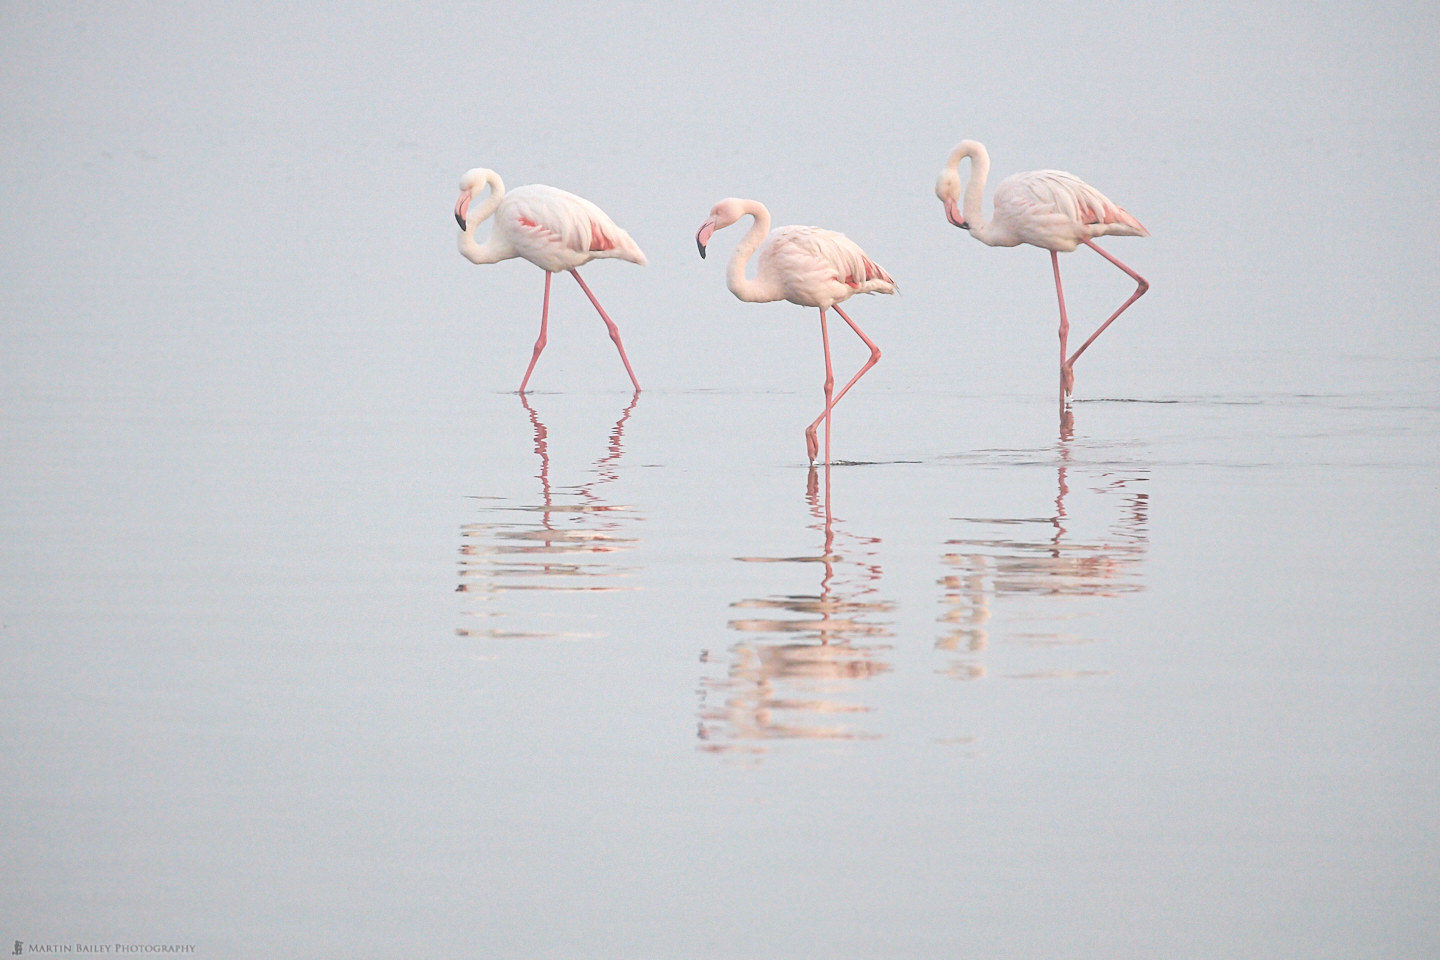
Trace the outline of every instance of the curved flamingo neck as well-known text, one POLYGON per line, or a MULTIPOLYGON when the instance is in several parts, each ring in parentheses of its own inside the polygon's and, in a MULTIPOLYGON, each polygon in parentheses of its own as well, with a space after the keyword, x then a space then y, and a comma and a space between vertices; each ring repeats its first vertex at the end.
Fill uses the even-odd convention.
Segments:
POLYGON ((502 201, 505 193, 505 187, 499 175, 492 171, 487 171, 483 183, 477 186, 476 191, 488 185, 490 192, 484 201, 477 206, 473 205, 467 211, 465 228, 459 235, 458 243, 459 251, 470 261, 477 264, 493 263, 514 255, 508 244, 498 237, 496 231, 492 229, 490 237, 482 244, 475 240, 474 233, 477 226, 492 216, 502 201))
POLYGON ((748 302, 765 302, 780 299, 781 295, 761 279, 751 280, 745 276, 746 264, 769 232, 771 219, 767 208, 756 200, 744 200, 742 216, 748 214, 754 218, 750 229, 734 250, 727 269, 727 287, 738 299, 748 302))
POLYGON ((979 142, 967 140, 961 142, 952 152, 947 163, 948 169, 954 172, 958 181, 958 169, 960 161, 969 157, 971 166, 969 179, 964 190, 962 205, 962 214, 972 236, 985 243, 995 245, 995 238, 982 212, 983 193, 990 166, 987 149, 979 142))

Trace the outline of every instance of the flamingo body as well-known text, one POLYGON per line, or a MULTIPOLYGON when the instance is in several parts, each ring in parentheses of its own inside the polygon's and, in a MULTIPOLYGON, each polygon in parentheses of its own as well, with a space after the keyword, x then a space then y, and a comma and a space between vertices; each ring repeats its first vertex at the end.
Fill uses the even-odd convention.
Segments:
POLYGON ((981 240, 998 246, 1013 246, 1024 243, 1059 252, 1071 252, 1085 241, 1101 236, 1148 236, 1148 232, 1136 219, 1097 190, 1071 174, 1056 170, 1042 170, 1012 175, 997 185, 993 199, 992 240, 981 240))
POLYGON ((632 238, 591 201, 547 185, 524 185, 507 193, 499 174, 484 168, 474 168, 462 176, 454 215, 461 228, 457 244, 462 255, 478 265, 519 257, 546 271, 545 291, 540 334, 519 391, 523 393, 546 341, 551 274, 565 270, 573 275, 602 318, 637 393, 640 389, 621 342, 618 330, 576 269, 596 258, 617 258, 644 266, 646 258, 632 238), (489 238, 482 244, 474 236, 477 225, 494 217, 489 238), (478 205, 472 202, 488 185, 490 194, 478 205))
MULTIPOLYGON (((645 256, 633 239, 595 204, 572 193, 545 185, 537 184, 519 187, 504 194, 494 212, 491 242, 500 255, 496 259, 522 258, 549 272, 569 270, 598 258, 617 258, 641 265, 646 263, 645 256)), ((468 256, 483 246, 466 247, 462 235, 461 253, 468 256)), ((485 259, 474 262, 496 262, 485 259)))
POLYGON ((778 297, 801 306, 830 307, 860 293, 896 293, 897 286, 885 270, 868 258, 859 246, 843 234, 813 226, 784 226, 771 231, 756 252, 757 280, 780 292, 778 297))
POLYGON ((747 215, 753 218, 752 226, 733 253, 727 269, 727 286, 738 299, 749 302, 785 301, 819 309, 826 364, 825 409, 806 429, 807 450, 812 464, 818 455, 817 426, 823 420, 826 425, 826 463, 830 463, 830 436, 831 410, 841 398, 881 357, 879 348, 838 305, 858 293, 896 293, 897 283, 856 244, 841 233, 811 226, 784 226, 771 231, 769 210, 758 201, 732 198, 717 203, 695 237, 702 258, 713 232, 728 227, 747 215), (833 308, 872 351, 869 360, 838 392, 833 390, 833 378, 825 310, 833 308), (753 280, 746 277, 746 266, 752 255, 756 255, 756 275, 753 280))
POLYGON ((947 220, 989 246, 1033 245, 1050 251, 1060 313, 1060 396, 1062 419, 1066 416, 1066 400, 1073 388, 1073 364, 1086 349, 1122 312, 1149 289, 1148 281, 1093 242, 1099 236, 1150 236, 1139 221, 1096 189, 1071 174, 1056 170, 1042 170, 1016 174, 1006 178, 995 188, 992 219, 986 221, 981 210, 984 187, 990 164, 984 145, 968 139, 952 149, 934 190, 944 205, 947 220), (1067 355, 1068 322, 1059 270, 1058 253, 1072 251, 1082 244, 1090 247, 1137 282, 1137 290, 1072 354, 1067 355), (971 163, 970 177, 962 192, 958 164, 968 158, 971 163))

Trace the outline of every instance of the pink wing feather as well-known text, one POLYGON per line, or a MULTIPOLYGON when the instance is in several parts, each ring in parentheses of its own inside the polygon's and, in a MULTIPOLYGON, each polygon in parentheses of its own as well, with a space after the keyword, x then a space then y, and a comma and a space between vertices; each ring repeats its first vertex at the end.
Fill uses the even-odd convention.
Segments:
MULTIPOLYGON (((1109 233, 1148 236, 1148 232, 1138 220, 1097 190, 1071 174, 1056 170, 1042 170, 1016 175, 1003 184, 1016 192, 1005 199, 1012 202, 1020 197, 1039 208, 1049 208, 1079 225, 1096 228, 1094 235, 1109 233)), ((1000 192, 997 188, 996 202, 998 208, 1002 202, 1000 192)), ((1023 207, 1013 212, 1023 215, 1023 207)))
POLYGON ((544 235, 548 241, 560 244, 579 253, 608 251, 616 248, 617 244, 605 231, 604 225, 594 221, 578 225, 583 229, 575 230, 557 229, 534 220, 527 216, 522 215, 517 217, 517 223, 528 230, 544 235))
POLYGON ((558 189, 542 185, 530 185, 513 190, 506 198, 516 205, 516 223, 534 236, 537 241, 555 245, 578 254, 600 254, 618 257, 642 264, 646 261, 638 247, 625 231, 617 226, 599 207, 585 199, 558 189))
POLYGON ((615 241, 605 233, 603 224, 591 220, 590 227, 590 234, 588 250, 595 251, 613 250, 616 246, 615 241))
MULTIPOLYGON (((817 227, 801 226, 786 226, 778 229, 773 236, 777 255, 784 256, 787 247, 798 253, 803 260, 808 260, 810 268, 823 270, 833 279, 856 289, 865 284, 887 284, 894 288, 894 281, 884 269, 865 255, 859 246, 843 234, 817 227)), ((880 286, 874 286, 873 291, 880 292, 880 286)), ((791 261, 796 267, 800 261, 791 261)))
POLYGON ((854 272, 848 277, 842 281, 853 287, 857 287, 863 282, 873 280, 882 280, 891 283, 895 282, 884 269, 862 254, 860 259, 863 267, 863 277, 860 270, 854 272))

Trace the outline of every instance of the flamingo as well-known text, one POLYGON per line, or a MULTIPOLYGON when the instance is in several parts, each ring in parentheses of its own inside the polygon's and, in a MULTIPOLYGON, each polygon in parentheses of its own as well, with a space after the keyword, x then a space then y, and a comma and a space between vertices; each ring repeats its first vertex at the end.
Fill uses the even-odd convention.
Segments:
POLYGON ((552 274, 566 269, 576 280, 604 322, 637 393, 640 388, 615 325, 578 272, 578 267, 596 258, 617 258, 644 266, 646 258, 636 243, 595 204, 571 193, 544 185, 526 185, 506 193, 502 178, 492 170, 477 167, 463 174, 454 214, 461 228, 458 243, 461 254, 475 264, 486 264, 521 256, 546 272, 540 332, 519 390, 522 395, 547 340, 548 311, 552 274), (489 239, 481 245, 474 238, 475 227, 493 215, 495 220, 489 239), (484 202, 472 208, 472 200, 487 184, 491 190, 484 202))
POLYGON ((786 300, 799 305, 819 308, 826 369, 824 410, 805 430, 809 460, 813 464, 818 454, 817 427, 822 419, 826 422, 825 462, 830 463, 830 413, 837 402, 880 359, 881 351, 838 304, 857 293, 895 293, 898 287, 886 271, 867 257, 860 247, 841 233, 811 226, 782 226, 770 233, 771 218, 766 206, 755 200, 729 198, 716 203, 695 237, 701 258, 705 258, 707 242, 715 231, 728 227, 747 215, 753 217, 752 226, 733 252, 727 271, 727 287, 739 299, 750 303, 786 300), (825 311, 832 306, 872 352, 862 367, 837 393, 833 391, 834 379, 825 311), (745 278, 747 261, 759 249, 756 279, 745 278))
POLYGON ((980 208, 990 163, 984 145, 965 139, 952 150, 935 188, 949 221, 989 246, 1014 246, 1025 243, 1050 250, 1060 314, 1060 400, 1062 408, 1073 389, 1073 365, 1082 353, 1108 326, 1150 287, 1148 281, 1092 241, 1099 236, 1149 236, 1148 232, 1133 216, 1077 177, 1055 169, 1014 174, 997 185, 993 197, 993 219, 986 223, 980 208), (1137 289, 1073 354, 1067 357, 1068 323, 1058 262, 1058 252, 1073 252, 1081 243, 1090 247, 1137 282, 1137 289), (959 162, 968 157, 972 163, 961 206, 959 162))

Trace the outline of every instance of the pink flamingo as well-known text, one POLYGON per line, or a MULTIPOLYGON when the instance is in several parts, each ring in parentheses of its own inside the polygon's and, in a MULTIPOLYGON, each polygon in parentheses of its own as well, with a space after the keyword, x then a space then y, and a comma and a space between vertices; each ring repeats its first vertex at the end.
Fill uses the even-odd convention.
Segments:
POLYGON ((830 413, 837 402, 880 359, 881 350, 838 305, 856 293, 896 293, 897 287, 892 278, 844 234, 810 226, 784 226, 770 232, 770 215, 765 205, 753 200, 729 198, 717 203, 695 237, 702 259, 711 235, 750 214, 753 224, 732 255, 727 272, 727 287, 738 299, 748 302, 767 302, 785 299, 797 305, 819 307, 826 368, 824 411, 806 428, 807 452, 812 465, 819 453, 815 430, 822 419, 826 424, 825 462, 830 463, 830 413), (833 391, 834 380, 825 310, 832 306, 870 349, 870 358, 838 393, 833 391), (758 247, 757 276, 753 281, 745 277, 746 264, 758 247))
POLYGON ((618 329, 577 271, 577 267, 597 258, 616 258, 644 265, 647 259, 631 237, 593 203, 575 195, 546 185, 526 185, 507 193, 499 175, 489 169, 475 168, 462 175, 455 216, 462 230, 459 236, 459 251, 474 264, 486 264, 521 256, 546 272, 540 332, 519 390, 522 395, 547 340, 548 309, 552 274, 562 270, 570 272, 600 314, 636 391, 641 390, 624 350, 618 329), (481 245, 474 238, 475 227, 494 214, 495 220, 489 239, 481 245), (472 199, 488 184, 491 190, 485 201, 472 209, 472 199))
POLYGON ((980 208, 990 163, 984 145, 965 139, 952 150, 936 185, 936 195, 944 204, 948 221, 989 246, 1013 246, 1026 243, 1050 250, 1060 312, 1060 397, 1062 408, 1073 387, 1073 364, 1091 343, 1150 286, 1147 281, 1091 240, 1100 236, 1149 236, 1148 231, 1131 215, 1090 186, 1071 174, 1055 170, 1041 170, 1011 175, 996 187, 993 198, 993 219, 986 223, 980 208), (1066 352, 1069 327, 1058 265, 1058 252, 1070 252, 1083 242, 1137 282, 1137 290, 1069 357, 1066 352), (960 160, 971 158, 970 176, 961 205, 960 160))

